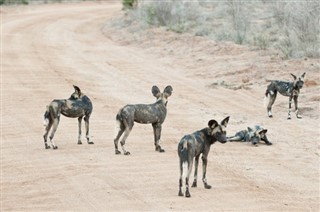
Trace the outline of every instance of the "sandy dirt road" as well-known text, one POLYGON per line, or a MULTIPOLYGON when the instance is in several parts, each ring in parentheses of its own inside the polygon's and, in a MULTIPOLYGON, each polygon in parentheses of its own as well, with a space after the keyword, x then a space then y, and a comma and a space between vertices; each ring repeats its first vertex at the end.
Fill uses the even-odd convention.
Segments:
POLYGON ((178 35, 154 38, 136 44, 120 42, 114 30, 105 29, 107 21, 121 13, 121 3, 108 3, 57 4, 28 7, 5 7, 1 8, 1 162, 1 211, 186 211, 319 211, 319 63, 315 60, 282 61, 268 59, 243 47, 230 47, 231 44, 215 44, 211 50, 216 52, 210 56, 212 61, 205 57, 205 49, 211 47, 201 41, 198 47, 190 50, 182 35, 180 43, 173 39, 171 44, 166 40, 178 35), (177 144, 183 135, 205 127, 209 119, 221 120, 227 116, 231 116, 227 135, 255 124, 261 124, 269 130, 269 138, 275 145, 269 146, 261 144, 257 147, 242 143, 213 144, 209 155, 207 177, 213 189, 204 190, 200 179, 197 188, 191 188, 191 198, 178 197, 178 167, 177 144), (127 141, 127 148, 132 154, 128 156, 114 154, 113 140, 116 114, 121 106, 130 103, 150 103, 155 102, 150 90, 153 85, 157 85, 162 89, 167 85, 172 85, 174 91, 168 102, 168 114, 162 130, 162 145, 166 152, 161 154, 154 151, 152 127, 148 125, 135 125, 127 141), (53 99, 68 98, 73 91, 72 84, 78 85, 93 101, 94 110, 91 119, 91 135, 94 145, 77 145, 77 120, 62 117, 55 138, 58 150, 45 150, 43 142, 43 115, 46 105, 53 99), (279 97, 274 107, 274 119, 269 119, 262 104, 266 84, 264 75, 256 71, 261 68, 274 77, 290 79, 288 70, 297 74, 306 71, 310 86, 305 86, 302 91, 300 105, 304 118, 287 120, 287 98, 279 97), (215 82, 228 81, 236 84, 243 77, 250 77, 250 89, 230 89, 223 86, 209 86, 215 82), (179 52, 166 54, 165 45, 179 52), (178 55, 187 49, 189 53, 185 58, 178 55), (201 60, 196 58, 200 65, 191 59, 202 54, 201 60))

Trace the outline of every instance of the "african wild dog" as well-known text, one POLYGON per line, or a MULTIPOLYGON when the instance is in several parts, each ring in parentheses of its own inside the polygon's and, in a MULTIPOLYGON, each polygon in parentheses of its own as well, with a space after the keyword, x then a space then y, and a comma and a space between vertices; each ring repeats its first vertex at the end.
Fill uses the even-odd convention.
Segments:
POLYGON ((154 138, 155 150, 160 152, 164 152, 159 143, 161 135, 162 124, 166 118, 167 110, 166 106, 167 106, 168 97, 172 95, 172 86, 167 86, 164 90, 162 94, 157 86, 152 86, 152 93, 157 99, 155 103, 151 104, 143 104, 127 105, 120 109, 116 117, 117 125, 117 134, 115 140, 114 138, 115 152, 117 154, 122 154, 118 149, 118 143, 119 139, 124 131, 124 135, 120 141, 123 151, 125 155, 129 155, 131 153, 125 150, 125 142, 131 131, 133 127, 135 122, 143 124, 147 124, 151 123, 153 128, 154 134, 154 138))
POLYGON ((193 158, 195 158, 195 166, 194 179, 192 187, 197 187, 197 177, 199 158, 202 153, 202 167, 203 173, 202 180, 206 189, 210 189, 212 187, 207 184, 206 173, 207 161, 207 157, 209 153, 211 145, 217 141, 223 143, 227 142, 226 132, 225 128, 226 128, 230 117, 226 117, 219 126, 217 121, 211 119, 208 123, 208 127, 202 129, 191 134, 183 136, 178 145, 178 150, 180 171, 179 186, 179 191, 178 195, 183 197, 182 186, 184 166, 186 166, 187 171, 187 175, 185 179, 186 187, 186 191, 185 196, 190 198, 189 185, 189 178, 192 170, 193 162, 193 158))
POLYGON ((304 84, 304 79, 305 73, 303 73, 298 79, 295 75, 291 74, 293 76, 294 80, 293 82, 289 82, 274 80, 269 84, 265 93, 266 98, 269 98, 268 106, 267 107, 268 115, 271 119, 272 115, 271 109, 277 96, 277 92, 278 92, 283 95, 289 97, 289 104, 288 119, 292 119, 290 114, 291 110, 291 103, 293 98, 294 100, 296 117, 298 118, 302 118, 298 113, 298 98, 300 91, 304 84))
POLYGON ((231 142, 234 141, 250 142, 254 145, 255 145, 261 140, 265 142, 267 146, 268 145, 272 145, 272 144, 268 139, 266 135, 267 131, 267 129, 265 129, 260 126, 257 125, 253 127, 254 128, 248 127, 247 130, 243 130, 238 132, 233 136, 229 137, 228 138, 227 140, 231 142))
POLYGON ((53 125, 50 137, 50 141, 53 149, 59 148, 54 144, 53 139, 55 133, 57 129, 60 119, 60 114, 61 114, 67 117, 74 118, 78 118, 78 125, 79 129, 78 140, 78 144, 82 144, 81 139, 81 126, 82 118, 84 117, 86 132, 87 144, 94 144, 90 141, 89 134, 89 119, 93 109, 92 104, 89 98, 81 92, 80 88, 74 85, 75 92, 71 95, 69 99, 53 100, 47 107, 46 111, 44 115, 44 121, 45 131, 44 138, 45 148, 48 149, 51 147, 47 143, 47 138, 50 130, 53 125))

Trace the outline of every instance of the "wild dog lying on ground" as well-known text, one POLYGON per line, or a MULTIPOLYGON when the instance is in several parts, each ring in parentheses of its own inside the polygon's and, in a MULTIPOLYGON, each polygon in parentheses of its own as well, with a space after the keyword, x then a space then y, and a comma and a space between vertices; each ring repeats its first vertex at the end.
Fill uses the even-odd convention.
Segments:
POLYGON ((69 99, 53 100, 47 107, 46 111, 44 115, 44 121, 45 131, 44 138, 45 148, 48 149, 51 147, 47 143, 47 138, 50 130, 53 125, 50 137, 50 141, 54 150, 58 148, 53 141, 53 138, 58 126, 60 119, 60 114, 70 118, 78 118, 79 133, 78 136, 78 144, 82 144, 81 139, 81 126, 82 118, 84 117, 86 132, 87 144, 93 144, 93 142, 90 142, 89 131, 89 119, 93 109, 92 104, 89 98, 81 92, 80 88, 74 85, 75 92, 71 95, 69 99))
POLYGON ((179 191, 178 195, 183 196, 182 188, 183 166, 187 165, 187 175, 185 179, 186 187, 186 191, 185 196, 190 198, 189 185, 189 178, 192 170, 193 162, 193 158, 195 158, 195 166, 194 179, 192 187, 197 187, 197 177, 199 158, 202 153, 202 167, 203 173, 202 180, 206 189, 210 189, 212 187, 207 184, 206 173, 207 161, 207 157, 209 153, 211 145, 217 141, 224 143, 227 141, 226 132, 225 128, 226 128, 230 117, 226 117, 219 126, 217 121, 211 119, 208 123, 208 127, 185 136, 181 139, 178 145, 178 150, 180 171, 179 186, 179 191))
POLYGON ((267 131, 267 129, 265 129, 260 126, 257 125, 252 128, 248 127, 247 130, 243 130, 238 132, 233 136, 229 137, 228 138, 227 140, 231 142, 234 141, 250 142, 254 145, 259 144, 257 143, 261 140, 265 142, 267 146, 268 145, 272 145, 272 144, 268 139, 266 135, 267 131))
POLYGON ((131 153, 125 150, 125 142, 131 131, 133 127, 135 122, 143 124, 147 124, 151 123, 153 128, 154 134, 154 138, 155 150, 160 152, 164 152, 159 143, 161 135, 162 124, 166 118, 167 110, 166 106, 167 106, 168 97, 172 95, 172 86, 167 86, 164 90, 162 94, 157 86, 152 86, 152 93, 157 99, 155 103, 151 104, 143 104, 127 105, 120 109, 116 117, 117 125, 118 128, 116 138, 114 139, 115 151, 116 154, 122 154, 118 149, 118 143, 119 139, 124 131, 124 135, 120 142, 125 155, 129 155, 131 153))
POLYGON ((298 113, 298 98, 300 91, 304 84, 304 79, 305 73, 304 73, 299 77, 294 76, 296 75, 290 74, 293 76, 294 80, 293 82, 288 82, 275 80, 273 81, 269 84, 265 93, 266 98, 269 98, 268 106, 267 107, 268 115, 271 119, 272 115, 271 108, 274 103, 277 96, 277 92, 278 92, 283 95, 289 97, 289 104, 288 119, 292 119, 290 114, 291 110, 291 105, 292 99, 294 100, 296 117, 298 118, 302 118, 298 113))

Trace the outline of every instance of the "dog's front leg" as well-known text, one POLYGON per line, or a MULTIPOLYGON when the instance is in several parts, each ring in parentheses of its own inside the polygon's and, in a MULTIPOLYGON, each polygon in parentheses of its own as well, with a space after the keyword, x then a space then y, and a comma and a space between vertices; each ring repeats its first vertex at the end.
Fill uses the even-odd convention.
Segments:
POLYGON ((207 155, 203 155, 202 158, 203 172, 203 176, 202 180, 204 184, 204 187, 207 189, 211 189, 211 186, 207 184, 206 174, 207 162, 207 155))
POLYGON ((79 117, 78 120, 78 144, 82 144, 81 140, 81 136, 82 132, 81 130, 82 118, 84 117, 79 117))
POLYGON ((294 97, 290 96, 289 99, 289 106, 288 115, 287 119, 291 119, 291 114, 290 116, 291 108, 292 98, 294 97))
POLYGON ((87 143, 90 144, 94 144, 94 142, 90 141, 89 128, 89 120, 90 116, 86 116, 84 117, 85 123, 86 133, 87 143))
POLYGON ((53 140, 53 138, 59 124, 60 119, 60 115, 59 113, 58 117, 54 118, 53 123, 53 129, 52 129, 50 137, 49 136, 51 144, 53 149, 57 149, 58 148, 55 144, 53 140))
POLYGON ((195 165, 194 180, 192 186, 193 187, 197 187, 197 175, 198 171, 199 157, 201 155, 199 155, 195 157, 195 165))
POLYGON ((154 132, 154 138, 155 150, 161 152, 165 152, 165 150, 161 148, 160 143, 159 145, 161 135, 161 131, 162 127, 160 123, 155 123, 157 124, 152 124, 154 132))
POLYGON ((299 118, 303 118, 299 115, 298 110, 298 96, 294 96, 293 98, 294 98, 295 109, 296 117, 299 118))

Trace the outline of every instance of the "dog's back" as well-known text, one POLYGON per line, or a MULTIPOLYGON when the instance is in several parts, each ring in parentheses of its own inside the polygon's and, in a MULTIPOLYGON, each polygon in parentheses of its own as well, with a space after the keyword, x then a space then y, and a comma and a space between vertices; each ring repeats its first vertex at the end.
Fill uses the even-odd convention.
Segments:
POLYGON ((178 145, 178 154, 183 163, 184 162, 191 160, 197 155, 201 154, 202 153, 204 149, 204 145, 205 141, 204 139, 201 139, 205 136, 201 136, 205 130, 203 128, 202 130, 194 132, 194 133, 183 136, 178 145))

